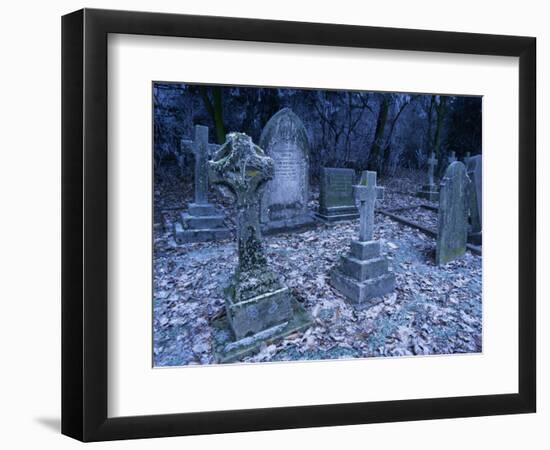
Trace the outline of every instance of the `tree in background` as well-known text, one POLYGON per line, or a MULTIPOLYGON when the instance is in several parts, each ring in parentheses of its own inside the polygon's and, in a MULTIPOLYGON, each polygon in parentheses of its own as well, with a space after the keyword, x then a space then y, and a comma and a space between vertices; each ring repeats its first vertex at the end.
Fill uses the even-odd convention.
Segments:
MULTIPOLYGON (((211 142, 223 143, 227 132, 236 131, 245 132, 258 142, 263 128, 272 115, 284 107, 291 108, 302 120, 308 132, 311 146, 310 173, 313 181, 317 178, 321 167, 326 166, 376 170, 381 175, 393 176, 399 167, 417 169, 424 167, 429 154, 433 151, 437 154, 443 171, 449 151, 456 151, 458 158, 469 152, 475 154, 481 152, 481 99, 477 97, 464 97, 437 95, 280 88, 189 85, 178 83, 155 83, 153 91, 155 163, 157 168, 165 161, 181 158, 179 144, 182 137, 191 138, 195 123, 210 127, 211 142)), ((192 175, 190 168, 186 175, 192 175)))

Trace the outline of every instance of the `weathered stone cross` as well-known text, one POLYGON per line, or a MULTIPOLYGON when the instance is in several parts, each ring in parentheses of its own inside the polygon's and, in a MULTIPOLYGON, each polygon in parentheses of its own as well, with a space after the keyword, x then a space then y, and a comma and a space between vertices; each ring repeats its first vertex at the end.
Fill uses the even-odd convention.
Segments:
POLYGON ((434 169, 438 162, 439 161, 435 158, 435 154, 436 153, 432 152, 430 157, 428 160, 428 184, 430 185, 434 185, 434 169))
POLYGON ((354 186, 353 186, 355 198, 360 214, 359 242, 370 241, 373 239, 374 222, 374 212, 375 202, 378 196, 378 192, 385 189, 376 185, 376 180, 377 174, 373 171, 363 171, 359 184, 354 186))
POLYGON ((232 133, 227 136, 226 141, 209 163, 209 175, 211 182, 225 185, 233 192, 236 198, 237 214, 237 233, 239 264, 238 270, 242 272, 256 269, 267 264, 261 241, 261 234, 259 222, 260 199, 267 181, 273 178, 274 170, 274 161, 265 155, 262 149, 253 143, 251 138, 243 133, 232 133))
POLYGON ((181 139, 181 147, 190 149, 193 153, 195 157, 195 204, 208 204, 208 169, 207 165, 208 159, 213 150, 218 148, 218 145, 208 143, 208 127, 201 125, 195 125, 195 135, 194 140, 189 140, 181 139))
POLYGON ((456 152, 454 151, 453 150, 448 158, 449 165, 450 164, 454 162, 457 161, 456 156, 456 152))

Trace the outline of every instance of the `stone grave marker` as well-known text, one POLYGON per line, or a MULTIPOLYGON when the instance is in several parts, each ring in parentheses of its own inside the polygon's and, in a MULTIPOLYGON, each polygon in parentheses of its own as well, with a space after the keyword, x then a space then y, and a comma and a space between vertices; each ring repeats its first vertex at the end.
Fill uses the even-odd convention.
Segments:
POLYGON ((224 225, 224 216, 215 206, 208 202, 208 160, 212 151, 220 146, 208 143, 208 126, 195 125, 195 137, 193 141, 182 140, 182 145, 186 146, 193 152, 195 159, 194 201, 188 205, 188 211, 183 212, 180 217, 180 221, 174 224, 174 240, 179 244, 224 239, 231 237, 229 229, 224 225))
POLYGON ((340 264, 331 271, 330 278, 331 285, 353 303, 360 304, 377 303, 373 300, 395 290, 395 274, 388 269, 388 260, 380 254, 380 241, 373 240, 375 202, 379 194, 380 187, 376 186, 376 172, 364 171, 359 184, 353 187, 354 195, 358 205, 360 217, 359 239, 351 242, 351 249, 348 255, 343 256, 340 264))
POLYGON ((456 154, 455 150, 454 152, 453 150, 448 157, 448 164, 452 164, 453 162, 457 161, 456 154))
POLYGON ((309 194, 309 163, 310 147, 307 132, 300 118, 290 108, 284 108, 278 112, 268 121, 261 134, 259 145, 274 162, 274 177, 268 182, 261 201, 261 222, 263 231, 267 233, 308 228, 314 224, 313 216, 308 208, 309 194))
POLYGON ((438 233, 436 247, 436 255, 435 259, 437 265, 443 265, 465 254, 467 241, 468 227, 469 195, 470 181, 466 172, 466 168, 462 162, 455 161, 449 165, 441 181, 440 188, 438 226, 438 233))
POLYGON ((294 298, 288 288, 270 268, 264 251, 259 218, 260 210, 260 200, 267 183, 274 175, 274 160, 264 154, 262 149, 253 143, 250 137, 242 133, 231 133, 224 144, 209 163, 209 170, 211 182, 222 184, 234 192, 237 212, 237 235, 238 265, 225 290, 225 302, 226 318, 219 319, 214 326, 214 335, 216 359, 220 362, 228 362, 233 361, 259 349, 262 343, 273 340, 303 329, 311 324, 311 318, 294 298))
POLYGON ((356 175, 354 169, 342 168, 331 168, 326 167, 321 168, 320 181, 319 209, 315 216, 323 222, 334 222, 344 220, 356 219, 359 215, 353 193, 353 186, 356 181, 356 175))
POLYGON ((470 223, 470 228, 468 236, 468 240, 475 245, 481 245, 482 241, 482 155, 476 155, 469 158, 467 164, 467 172, 471 182, 469 193, 470 223))
POLYGON ((436 185, 434 181, 434 170, 438 163, 438 161, 435 157, 435 153, 433 151, 428 161, 427 184, 423 185, 421 190, 417 194, 418 197, 427 199, 429 201, 433 202, 437 202, 439 195, 436 185))

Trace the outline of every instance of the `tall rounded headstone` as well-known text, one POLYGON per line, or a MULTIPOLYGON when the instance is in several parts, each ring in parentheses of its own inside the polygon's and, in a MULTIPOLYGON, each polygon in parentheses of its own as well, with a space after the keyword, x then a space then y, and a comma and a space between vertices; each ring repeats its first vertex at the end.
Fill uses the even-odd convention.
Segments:
POLYGON ((465 165, 461 162, 455 161, 448 166, 440 184, 438 231, 436 250, 436 265, 443 265, 463 255, 466 251, 466 247, 468 230, 469 198, 470 180, 467 174, 465 165))
POLYGON ((275 114, 265 126, 261 135, 259 145, 274 162, 274 177, 268 183, 261 201, 261 223, 265 232, 281 231, 307 227, 313 223, 313 216, 308 209, 309 191, 309 156, 310 150, 309 141, 306 129, 299 117, 290 108, 284 108, 275 114))
POLYGON ((481 238, 482 230, 482 155, 476 155, 467 159, 467 172, 471 181, 471 185, 469 193, 470 202, 470 223, 469 240, 476 245, 481 245, 482 236, 481 238))

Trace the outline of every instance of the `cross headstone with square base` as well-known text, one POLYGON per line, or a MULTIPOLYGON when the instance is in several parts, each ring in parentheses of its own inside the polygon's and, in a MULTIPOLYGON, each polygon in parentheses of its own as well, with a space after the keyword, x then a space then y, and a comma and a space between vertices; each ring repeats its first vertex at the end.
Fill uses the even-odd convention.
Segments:
POLYGON ((193 153, 195 158, 194 201, 188 205, 188 211, 183 212, 180 217, 180 221, 174 224, 174 237, 177 244, 225 239, 231 236, 229 229, 225 226, 223 213, 216 209, 214 205, 208 202, 208 160, 212 152, 220 146, 208 143, 208 126, 195 125, 195 140, 182 140, 182 145, 193 153))
POLYGON ((214 336, 217 358, 221 363, 235 360, 258 349, 262 343, 302 329, 310 325, 311 321, 309 316, 293 297, 288 287, 284 285, 277 274, 270 269, 263 247, 260 223, 260 199, 268 181, 274 177, 274 160, 267 156, 259 146, 255 145, 250 137, 242 133, 229 133, 224 144, 209 163, 209 172, 211 181, 225 186, 234 193, 237 212, 237 235, 238 265, 225 290, 225 305, 227 321, 235 339, 223 338, 218 326, 214 336))
POLYGON ((439 194, 438 193, 437 187, 434 181, 434 170, 438 163, 438 161, 435 157, 435 153, 432 152, 428 161, 427 184, 423 185, 421 190, 417 194, 418 197, 424 198, 432 202, 437 202, 439 194))
POLYGON ((375 303, 378 298, 394 290, 395 286, 395 276, 393 272, 389 271, 388 260, 380 254, 380 242, 373 239, 375 201, 379 195, 380 187, 376 186, 376 172, 366 171, 362 175, 360 182, 353 187, 355 197, 360 213, 359 239, 352 241, 350 253, 343 256, 340 264, 331 271, 330 278, 331 285, 353 303, 360 304, 375 303))
POLYGON ((443 265, 463 255, 466 250, 468 227, 469 197, 470 181, 466 172, 466 168, 462 162, 456 161, 449 165, 440 184, 440 194, 438 218, 438 231, 435 260, 437 265, 443 265))

